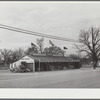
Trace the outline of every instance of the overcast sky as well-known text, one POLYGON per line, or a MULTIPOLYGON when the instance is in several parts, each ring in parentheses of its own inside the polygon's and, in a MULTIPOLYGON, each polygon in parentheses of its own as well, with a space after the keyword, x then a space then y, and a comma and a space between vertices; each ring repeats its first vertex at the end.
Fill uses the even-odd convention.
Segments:
MULTIPOLYGON (((77 3, 71 2, 73 3, 63 2, 25 2, 18 2, 0 2, 0 24, 10 25, 11 26, 29 30, 34 31, 40 32, 45 34, 54 35, 77 40, 81 29, 87 29, 92 26, 100 27, 100 3, 85 3, 87 2, 82 3, 76 2, 77 3)), ((22 47, 24 48, 29 47, 31 42, 36 43, 36 39, 41 37, 22 34, 23 33, 14 32, 2 29, 0 29, 0 49, 6 48, 11 49, 22 47)), ((44 46, 49 46, 48 40, 52 40, 54 43, 56 45, 62 48, 64 46, 66 46, 68 48, 67 52, 70 53, 74 53, 75 51, 76 50, 72 47, 74 43, 56 40, 44 38, 44 46)))

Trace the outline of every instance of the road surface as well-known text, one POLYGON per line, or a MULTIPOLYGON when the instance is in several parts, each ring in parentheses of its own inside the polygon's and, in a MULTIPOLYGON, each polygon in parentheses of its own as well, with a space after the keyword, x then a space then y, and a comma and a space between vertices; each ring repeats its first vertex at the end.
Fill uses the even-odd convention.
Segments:
POLYGON ((99 68, 95 70, 94 70, 91 68, 86 68, 82 69, 69 70, 61 71, 45 72, 28 73, 12 73, 8 72, 4 73, 0 71, 0 88, 100 88, 100 68, 99 68))

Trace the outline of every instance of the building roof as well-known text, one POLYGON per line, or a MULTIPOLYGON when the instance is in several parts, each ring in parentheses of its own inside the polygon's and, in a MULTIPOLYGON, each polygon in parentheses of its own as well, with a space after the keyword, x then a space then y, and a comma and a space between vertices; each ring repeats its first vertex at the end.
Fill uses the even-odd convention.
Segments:
POLYGON ((79 62, 79 60, 74 60, 70 58, 62 56, 53 56, 39 55, 34 55, 32 56, 28 55, 28 56, 36 61, 45 62, 79 62))

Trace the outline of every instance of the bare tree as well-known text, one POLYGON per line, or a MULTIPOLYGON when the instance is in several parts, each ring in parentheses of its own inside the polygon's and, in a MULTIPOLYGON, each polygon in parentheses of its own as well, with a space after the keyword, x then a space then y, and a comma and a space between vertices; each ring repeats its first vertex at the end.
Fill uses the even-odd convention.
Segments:
POLYGON ((55 55, 53 54, 60 55, 64 56, 64 50, 63 50, 59 47, 54 44, 51 40, 49 40, 49 44, 52 45, 50 47, 46 47, 44 50, 44 53, 49 53, 51 55, 55 55))
POLYGON ((37 39, 37 43, 38 47, 40 53, 43 53, 43 48, 44 50, 43 45, 44 47, 43 43, 44 45, 43 41, 44 43, 44 38, 39 38, 41 39, 37 39))
POLYGON ((79 36, 79 42, 82 44, 79 46, 80 45, 76 45, 76 46, 80 52, 85 52, 87 55, 88 56, 92 58, 93 64, 93 69, 95 69, 97 67, 98 59, 100 55, 100 28, 92 27, 88 30, 86 32, 85 30, 81 30, 81 34, 79 36))
POLYGON ((10 56, 11 60, 11 62, 13 62, 17 61, 23 57, 24 55, 25 57, 25 51, 21 48, 17 49, 12 51, 10 56))
POLYGON ((10 63, 11 58, 10 60, 10 58, 11 50, 4 49, 2 50, 1 51, 1 55, 4 61, 5 65, 5 66, 10 63))
POLYGON ((1 58, 4 60, 5 66, 8 64, 12 63, 22 58, 25 54, 24 50, 20 48, 16 50, 11 50, 5 49, 1 50, 1 58))
POLYGON ((26 55, 33 55, 34 53, 38 53, 39 51, 37 46, 33 43, 31 43, 31 47, 28 48, 25 52, 26 55))
POLYGON ((59 55, 63 55, 64 57, 64 52, 60 47, 54 46, 50 46, 52 47, 46 48, 44 49, 44 53, 50 53, 52 56, 54 54, 59 55))
POLYGON ((78 60, 82 59, 76 54, 70 54, 69 57, 70 58, 77 60, 78 60))

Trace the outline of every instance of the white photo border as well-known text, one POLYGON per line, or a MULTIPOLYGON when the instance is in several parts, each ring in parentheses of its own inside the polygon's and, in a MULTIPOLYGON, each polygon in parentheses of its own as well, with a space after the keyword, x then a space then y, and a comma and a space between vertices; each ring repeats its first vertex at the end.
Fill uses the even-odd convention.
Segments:
MULTIPOLYGON (((1 88, 0 91, 0 99, 10 99, 8 98, 15 99, 100 99, 100 89, 92 89, 84 88, 86 89, 80 88, 65 88, 63 89, 59 88, 43 89, 38 89, 34 88, 28 89, 24 88, 26 89, 18 88, 19 89, 13 88, 1 88)), ((65 2, 70 3, 76 3, 78 2, 91 3, 89 2, 94 3, 100 3, 100 1, 29 1, 30 2, 39 2, 43 3, 44 2, 49 2, 47 3, 51 2, 56 3, 56 2, 60 3, 64 2, 63 3, 65 2)), ((5 1, 0 1, 0 3, 5 2, 12 2, 16 3, 14 2, 20 2, 18 3, 24 2, 28 3, 28 1, 5 1)))

